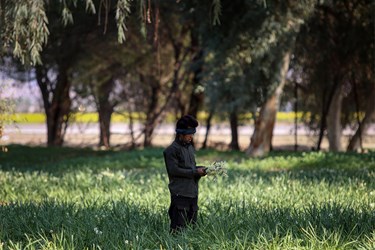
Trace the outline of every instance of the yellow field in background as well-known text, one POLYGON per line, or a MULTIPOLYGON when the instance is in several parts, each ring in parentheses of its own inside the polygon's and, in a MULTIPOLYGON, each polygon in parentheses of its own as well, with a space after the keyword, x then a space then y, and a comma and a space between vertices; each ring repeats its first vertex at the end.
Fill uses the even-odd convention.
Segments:
MULTIPOLYGON (((45 114, 41 113, 18 113, 16 114, 8 115, 6 120, 11 121, 15 123, 45 123, 46 119, 45 114)), ((81 123, 98 123, 98 113, 78 113, 71 116, 71 121, 81 123)), ((277 121, 282 122, 293 122, 295 118, 294 112, 278 112, 277 117, 277 121)), ((111 120, 114 123, 119 123, 123 122, 125 123, 129 122, 129 117, 127 113, 122 114, 114 113, 111 120)), ((247 114, 240 117, 240 121, 247 123, 252 123, 252 114, 247 114)), ((140 113, 132 113, 132 116, 135 121, 143 120, 145 117, 145 115, 140 113)), ((198 119, 203 121, 207 118, 208 114, 204 112, 200 112, 198 115, 198 119)), ((167 122, 174 122, 174 116, 172 115, 167 115, 167 122)), ((302 118, 302 113, 297 113, 298 119, 302 118)), ((215 118, 216 121, 220 121, 220 118, 215 118)))

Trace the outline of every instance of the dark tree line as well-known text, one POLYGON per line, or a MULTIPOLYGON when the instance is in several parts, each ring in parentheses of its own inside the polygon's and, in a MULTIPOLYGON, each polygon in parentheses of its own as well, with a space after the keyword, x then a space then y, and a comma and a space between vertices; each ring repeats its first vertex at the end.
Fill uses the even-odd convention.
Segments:
POLYGON ((343 128, 351 125, 356 131, 347 146, 347 150, 357 150, 362 147, 362 137, 375 116, 374 49, 374 4, 370 1, 359 0, 329 1, 259 1, 225 0, 209 2, 195 1, 139 1, 139 5, 121 1, 70 1, 63 3, 37 1, 25 4, 2 0, 0 6, 1 34, 3 61, 3 71, 23 73, 28 70, 35 78, 41 91, 47 120, 47 145, 52 146, 63 146, 65 132, 71 117, 80 101, 93 102, 99 115, 100 135, 99 145, 110 148, 110 125, 112 113, 117 112, 129 114, 130 128, 134 121, 131 114, 135 112, 145 114, 142 120, 143 129, 138 135, 132 129, 130 146, 136 147, 137 137, 143 136, 142 146, 151 146, 155 127, 164 121, 167 114, 175 114, 176 118, 187 113, 197 116, 199 110, 207 113, 207 133, 203 146, 207 146, 207 139, 213 116, 217 114, 230 122, 232 134, 230 149, 238 150, 238 125, 240 116, 249 113, 253 114, 255 130, 246 153, 253 156, 262 156, 272 150, 272 138, 276 115, 282 100, 291 101, 292 86, 297 86, 298 96, 305 101, 299 103, 299 109, 305 113, 304 122, 317 131, 318 139, 316 149, 320 149, 323 136, 327 135, 331 151, 343 150, 341 140, 343 128), (39 25, 25 27, 31 29, 24 33, 19 26, 26 21, 39 25), (21 65, 17 59, 12 59, 11 53, 23 60, 21 65), (27 11, 28 4, 34 5, 32 11, 27 11), (48 41, 44 41, 45 35, 48 28, 48 41))

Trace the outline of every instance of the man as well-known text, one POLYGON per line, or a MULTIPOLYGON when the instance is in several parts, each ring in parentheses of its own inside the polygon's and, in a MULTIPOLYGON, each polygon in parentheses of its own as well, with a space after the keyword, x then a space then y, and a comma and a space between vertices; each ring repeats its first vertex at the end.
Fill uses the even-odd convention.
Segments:
POLYGON ((176 137, 172 144, 163 151, 164 157, 169 179, 169 188, 171 196, 171 201, 168 213, 170 218, 170 232, 173 233, 180 230, 190 223, 195 224, 197 219, 198 207, 198 183, 200 178, 206 175, 205 168, 200 166, 196 166, 193 143, 193 137, 195 133, 198 122, 193 116, 185 115, 177 121, 176 128, 176 137))

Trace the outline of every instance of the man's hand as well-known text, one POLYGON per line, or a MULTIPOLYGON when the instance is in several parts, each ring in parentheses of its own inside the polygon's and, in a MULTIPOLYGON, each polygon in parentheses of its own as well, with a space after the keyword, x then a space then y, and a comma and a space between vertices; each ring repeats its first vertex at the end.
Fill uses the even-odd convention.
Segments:
POLYGON ((200 176, 204 176, 208 173, 206 173, 206 168, 202 166, 197 166, 196 168, 197 170, 197 172, 200 176))

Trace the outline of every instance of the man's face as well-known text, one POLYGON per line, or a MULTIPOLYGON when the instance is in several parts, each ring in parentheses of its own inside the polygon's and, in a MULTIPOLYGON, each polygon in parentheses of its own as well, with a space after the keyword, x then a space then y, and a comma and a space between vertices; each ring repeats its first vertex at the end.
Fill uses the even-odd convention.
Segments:
POLYGON ((186 135, 180 135, 180 139, 184 142, 187 143, 191 143, 193 140, 194 135, 192 134, 188 134, 186 135))

